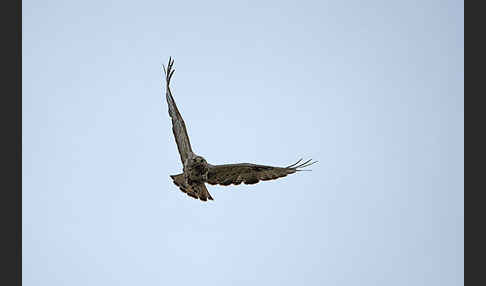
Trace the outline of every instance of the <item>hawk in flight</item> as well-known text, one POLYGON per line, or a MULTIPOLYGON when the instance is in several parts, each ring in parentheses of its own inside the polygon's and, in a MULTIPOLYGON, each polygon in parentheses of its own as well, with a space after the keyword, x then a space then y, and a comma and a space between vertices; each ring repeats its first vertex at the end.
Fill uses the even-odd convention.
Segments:
POLYGON ((192 150, 184 121, 177 107, 169 87, 170 81, 174 73, 173 66, 174 62, 170 57, 167 68, 163 66, 166 82, 166 98, 168 106, 168 112, 172 122, 172 129, 183 166, 183 173, 176 175, 171 175, 174 184, 179 187, 181 191, 194 198, 204 201, 213 200, 204 183, 227 186, 231 184, 238 185, 242 183, 249 184, 254 184, 263 181, 277 179, 301 171, 301 168, 307 167, 315 163, 310 160, 302 162, 302 158, 295 163, 286 167, 277 167, 245 163, 236 164, 214 165, 209 164, 203 157, 195 154, 192 150))

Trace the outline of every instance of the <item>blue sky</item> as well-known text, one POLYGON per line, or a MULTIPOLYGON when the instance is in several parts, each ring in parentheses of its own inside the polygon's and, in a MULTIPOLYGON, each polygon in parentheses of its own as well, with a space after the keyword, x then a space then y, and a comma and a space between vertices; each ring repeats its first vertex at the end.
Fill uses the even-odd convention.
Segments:
POLYGON ((23 223, 23 283, 31 285, 464 285, 464 1, 65 1, 39 1, 23 0, 23 223), (213 164, 245 162, 284 166, 302 157, 320 160, 310 171, 251 186, 208 186, 215 201, 204 204, 181 193, 168 177, 182 170, 164 100, 161 66, 174 56, 176 72, 172 84, 173 95, 186 122, 194 151, 213 164))

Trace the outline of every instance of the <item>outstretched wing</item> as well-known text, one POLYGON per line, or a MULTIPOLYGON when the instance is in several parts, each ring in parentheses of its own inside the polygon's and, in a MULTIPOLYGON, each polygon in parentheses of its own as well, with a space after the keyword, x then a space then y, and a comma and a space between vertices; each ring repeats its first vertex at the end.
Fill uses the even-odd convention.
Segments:
POLYGON ((286 167, 277 167, 245 163, 239 164, 231 164, 210 166, 206 182, 213 185, 217 184, 226 186, 231 184, 238 185, 243 182, 246 184, 257 184, 260 180, 264 181, 277 179, 299 171, 305 171, 300 169, 316 163, 309 160, 303 163, 299 164, 302 160, 301 158, 300 160, 293 164, 286 167))
POLYGON ((174 61, 173 59, 169 58, 169 62, 167 68, 163 66, 166 79, 166 98, 168 105, 168 111, 170 116, 172 120, 172 128, 175 139, 178 149, 183 165, 184 165, 186 160, 192 152, 190 143, 185 124, 181 115, 172 96, 169 85, 171 78, 175 71, 176 70, 172 69, 174 61))

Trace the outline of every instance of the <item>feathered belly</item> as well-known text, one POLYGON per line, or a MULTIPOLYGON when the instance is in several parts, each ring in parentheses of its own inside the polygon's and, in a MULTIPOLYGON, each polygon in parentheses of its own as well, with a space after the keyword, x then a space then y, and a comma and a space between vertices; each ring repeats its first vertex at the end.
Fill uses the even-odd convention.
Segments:
POLYGON ((195 166, 193 167, 188 169, 187 172, 187 176, 188 182, 191 186, 194 183, 199 183, 204 182, 207 178, 207 169, 202 166, 195 166))

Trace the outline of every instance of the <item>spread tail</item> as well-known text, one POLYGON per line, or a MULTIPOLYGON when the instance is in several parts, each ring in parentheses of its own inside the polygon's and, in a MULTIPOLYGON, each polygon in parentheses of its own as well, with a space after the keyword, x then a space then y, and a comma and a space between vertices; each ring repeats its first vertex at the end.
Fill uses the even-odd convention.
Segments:
POLYGON ((204 183, 199 184, 191 186, 186 184, 183 174, 179 174, 177 175, 173 175, 169 176, 172 178, 174 184, 179 187, 180 190, 193 198, 203 200, 201 201, 213 200, 213 199, 206 187, 204 183))
POLYGON ((200 200, 205 201, 209 200, 213 200, 213 198, 211 196, 204 183, 202 183, 195 185, 191 186, 191 189, 195 191, 197 194, 200 200))

